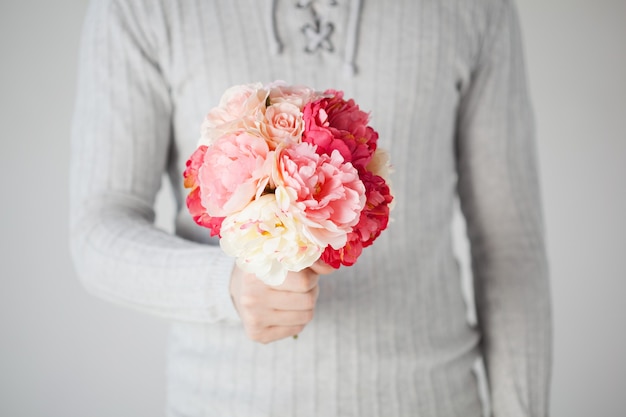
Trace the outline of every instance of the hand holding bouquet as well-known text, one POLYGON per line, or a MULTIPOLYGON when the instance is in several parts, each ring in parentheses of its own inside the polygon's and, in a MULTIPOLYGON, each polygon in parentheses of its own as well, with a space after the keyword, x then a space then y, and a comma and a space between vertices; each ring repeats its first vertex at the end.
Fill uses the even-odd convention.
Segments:
POLYGON ((184 186, 190 189, 186 204, 196 223, 210 229, 212 235, 219 235, 221 248, 228 254, 235 257, 240 268, 256 275, 267 284, 280 285, 289 271, 300 271, 320 259, 335 268, 354 264, 364 248, 370 245, 388 225, 390 204, 393 198, 388 185, 389 162, 387 153, 377 147, 378 134, 368 123, 370 117, 351 100, 343 99, 343 92, 332 90, 317 92, 304 86, 292 86, 277 82, 268 85, 256 84, 233 86, 225 92, 218 107, 213 108, 204 119, 199 145, 188 161, 184 176, 184 186))

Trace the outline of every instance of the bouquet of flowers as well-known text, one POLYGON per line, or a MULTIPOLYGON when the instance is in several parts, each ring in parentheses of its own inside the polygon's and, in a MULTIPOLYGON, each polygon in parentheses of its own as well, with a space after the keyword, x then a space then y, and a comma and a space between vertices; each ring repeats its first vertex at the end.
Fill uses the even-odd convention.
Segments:
POLYGON ((369 116, 352 100, 345 100, 341 91, 329 90, 320 93, 304 86, 291 86, 279 81, 268 85, 256 84, 240 85, 229 88, 221 98, 219 106, 210 110, 201 126, 201 138, 184 171, 184 186, 190 189, 186 204, 195 222, 210 229, 212 236, 219 235, 221 248, 228 254, 235 257, 239 267, 271 285, 281 285, 289 271, 298 271, 310 266, 319 259, 335 268, 354 264, 364 248, 370 245, 388 225, 391 196, 388 182, 389 166, 388 154, 377 146, 378 134, 369 124, 369 116))

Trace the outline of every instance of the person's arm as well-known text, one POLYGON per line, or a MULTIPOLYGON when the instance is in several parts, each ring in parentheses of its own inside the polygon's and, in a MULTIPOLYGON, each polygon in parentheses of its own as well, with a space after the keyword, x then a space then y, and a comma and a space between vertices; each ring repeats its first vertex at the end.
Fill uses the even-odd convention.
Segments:
POLYGON ((518 16, 511 0, 503 0, 496 3, 469 88, 464 94, 459 112, 457 143, 459 179, 458 187, 462 209, 467 219, 475 283, 476 302, 483 339, 483 349, 489 380, 494 417, 543 416, 548 414, 549 383, 551 370, 551 316, 550 295, 534 138, 534 128, 527 88, 518 16))
POLYGON ((240 321, 229 295, 229 282, 235 261, 222 253, 219 247, 194 243, 168 234, 155 227, 153 206, 166 166, 171 136, 172 105, 168 88, 156 56, 157 47, 147 13, 131 2, 98 0, 91 3, 86 18, 80 52, 78 89, 72 132, 71 161, 71 252, 78 275, 88 290, 103 298, 171 319, 197 322, 240 321))

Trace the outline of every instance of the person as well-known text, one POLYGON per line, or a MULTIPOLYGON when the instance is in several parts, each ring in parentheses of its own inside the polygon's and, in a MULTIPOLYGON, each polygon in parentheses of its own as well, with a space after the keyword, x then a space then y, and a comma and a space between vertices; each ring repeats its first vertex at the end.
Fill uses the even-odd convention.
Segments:
POLYGON ((86 288, 98 296, 172 321, 167 368, 168 416, 479 416, 492 410, 494 417, 547 416, 551 353, 551 311, 532 113, 527 88, 518 16, 512 0, 195 0, 92 0, 87 13, 80 50, 78 88, 72 134, 71 199, 71 249, 76 269, 86 288), (275 81, 341 90, 371 114, 371 122, 380 134, 379 145, 391 151, 395 205, 389 227, 353 266, 333 270, 321 263, 289 275, 283 286, 271 287, 240 271, 205 229, 195 225, 185 207, 181 173, 198 140, 200 122, 231 85, 275 81), (453 247, 451 220, 457 195, 468 224, 478 326, 469 324, 453 247), (169 176, 177 204, 174 235, 154 227, 154 203, 164 172, 169 176), (483 357, 489 386, 488 401, 482 401, 474 363, 483 357))

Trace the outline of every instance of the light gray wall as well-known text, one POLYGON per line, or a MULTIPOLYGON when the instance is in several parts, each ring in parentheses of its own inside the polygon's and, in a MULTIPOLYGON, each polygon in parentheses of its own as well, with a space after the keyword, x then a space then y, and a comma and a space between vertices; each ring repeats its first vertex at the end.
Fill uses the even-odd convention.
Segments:
POLYGON ((2 207, 0 217, 1 248, 0 319, 0 417, 55 417, 158 416, 164 414, 164 350, 167 326, 159 320, 110 305, 86 294, 75 277, 68 255, 68 183, 69 125, 73 101, 79 32, 86 4, 85 0, 1 0, 0 5, 0 159, 0 172, 2 207))
POLYGON ((626 416, 626 324, 626 153, 626 0, 518 0, 525 33, 529 72, 538 126, 544 198, 551 264, 555 320, 555 356, 553 394, 553 416, 626 416))
MULTIPOLYGON (((43 416, 163 416, 165 351, 167 326, 159 320, 107 304, 86 294, 75 279, 67 251, 68 129, 72 106, 78 38, 85 0, 1 0, 0 11, 0 167, 2 189, 0 287, 0 416, 43 416)), ((626 411, 626 358, 626 327, 622 322, 626 317, 626 186, 626 4, 625 0, 518 0, 526 41, 529 77, 535 104, 555 312, 555 353, 552 416, 618 416, 626 411)), ((171 209, 162 199, 161 225, 171 209)))

